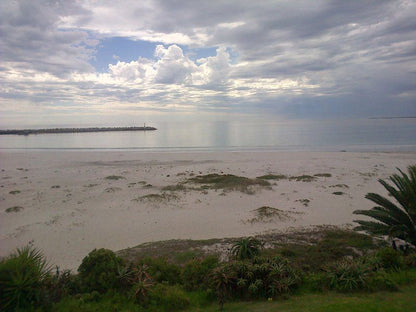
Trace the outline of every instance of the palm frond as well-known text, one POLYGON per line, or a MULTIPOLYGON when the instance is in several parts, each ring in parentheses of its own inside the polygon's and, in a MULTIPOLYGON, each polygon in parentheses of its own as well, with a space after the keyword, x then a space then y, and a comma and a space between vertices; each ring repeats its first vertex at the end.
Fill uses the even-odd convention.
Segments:
POLYGON ((395 202, 380 195, 375 193, 368 193, 365 197, 378 205, 368 210, 357 210, 352 213, 365 216, 375 219, 377 221, 357 220, 353 221, 359 224, 355 229, 359 231, 364 231, 376 235, 387 235, 405 240, 410 243, 416 245, 416 165, 408 167, 408 175, 399 169, 398 170, 400 174, 394 174, 389 177, 389 183, 381 179, 379 181, 387 191, 389 195, 393 197, 395 202))

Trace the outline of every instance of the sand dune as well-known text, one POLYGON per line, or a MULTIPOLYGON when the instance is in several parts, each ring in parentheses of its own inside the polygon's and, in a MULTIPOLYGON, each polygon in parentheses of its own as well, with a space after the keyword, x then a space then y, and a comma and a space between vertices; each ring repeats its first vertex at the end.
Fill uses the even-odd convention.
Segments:
POLYGON ((64 268, 76 269, 83 257, 94 248, 104 247, 116 250, 134 246, 143 242, 172 239, 196 239, 243 236, 278 230, 324 224, 339 225, 352 224, 354 210, 372 208, 372 203, 363 197, 368 192, 386 193, 376 179, 386 178, 400 168, 416 163, 416 153, 291 152, 170 152, 162 153, 127 151, 96 152, 92 151, 8 151, 0 153, 0 191, 0 256, 5 256, 16 248, 31 244, 43 250, 50 262, 64 268), (210 174, 224 175, 228 174, 251 179, 269 174, 269 185, 252 184, 246 187, 218 186, 207 183, 195 183, 194 178, 210 174))

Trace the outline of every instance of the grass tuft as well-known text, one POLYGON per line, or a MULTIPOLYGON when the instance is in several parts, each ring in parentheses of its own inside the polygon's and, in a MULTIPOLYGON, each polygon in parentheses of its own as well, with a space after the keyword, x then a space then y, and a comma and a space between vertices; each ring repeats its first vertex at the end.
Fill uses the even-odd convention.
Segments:
POLYGON ((257 179, 268 180, 279 180, 288 179, 288 176, 281 174, 276 174, 278 175, 272 174, 269 174, 265 175, 257 177, 257 179))
POLYGON ((104 179, 111 180, 116 180, 125 179, 125 177, 116 175, 110 175, 112 176, 108 176, 104 179))
POLYGON ((272 221, 277 219, 280 221, 287 221, 292 220, 294 219, 293 214, 300 214, 296 212, 286 211, 271 207, 267 206, 263 206, 252 211, 255 213, 255 217, 247 221, 251 223, 266 222, 272 222, 272 221))
POLYGON ((307 175, 301 175, 299 176, 292 176, 288 179, 293 180, 295 180, 299 182, 309 182, 316 181, 317 178, 313 176, 307 175))
POLYGON ((332 174, 328 173, 317 173, 319 174, 314 174, 315 177, 332 177, 332 174))
POLYGON ((179 198, 177 195, 173 194, 166 193, 158 194, 153 193, 147 195, 141 196, 136 199, 138 201, 157 202, 165 202, 173 200, 178 200, 179 198))
POLYGON ((18 212, 24 209, 23 207, 19 206, 12 206, 14 207, 10 207, 5 210, 5 212, 9 213, 14 212, 18 212))

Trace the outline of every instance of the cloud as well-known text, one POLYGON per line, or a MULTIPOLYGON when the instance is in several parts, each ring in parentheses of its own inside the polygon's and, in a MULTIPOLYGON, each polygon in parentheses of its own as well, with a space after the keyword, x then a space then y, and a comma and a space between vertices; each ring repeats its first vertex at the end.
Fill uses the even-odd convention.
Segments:
POLYGON ((36 109, 54 106, 58 109, 105 111, 147 110, 164 112, 225 111, 256 112, 293 115, 372 115, 379 111, 388 114, 409 115, 416 114, 416 21, 416 2, 405 0, 377 0, 355 1, 334 0, 262 1, 261 5, 253 1, 158 1, 154 0, 113 2, 88 0, 76 1, 19 0, 0 2, 0 44, 2 51, 0 67, 0 102, 2 112, 36 109), (153 56, 141 57, 139 48, 135 59, 118 59, 115 46, 113 56, 106 72, 96 72, 90 64, 102 39, 119 37, 153 43, 155 50, 153 56), (195 56, 197 49, 215 51, 213 55, 195 56))
POLYGON ((88 13, 71 1, 55 1, 53 6, 50 1, 34 0, 21 0, 17 1, 0 1, 0 45, 2 49, 2 64, 9 63, 20 70, 32 69, 42 72, 46 72, 60 76, 75 71, 91 71, 92 67, 88 61, 98 41, 90 38, 87 32, 74 29, 60 30, 59 25, 62 18, 69 15, 77 16, 88 13))

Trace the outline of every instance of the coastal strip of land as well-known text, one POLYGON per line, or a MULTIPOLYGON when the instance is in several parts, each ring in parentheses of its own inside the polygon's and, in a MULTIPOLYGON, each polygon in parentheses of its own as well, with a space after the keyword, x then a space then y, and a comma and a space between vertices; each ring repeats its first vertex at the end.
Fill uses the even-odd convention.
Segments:
POLYGON ((0 135, 21 135, 42 134, 48 134, 71 133, 75 133, 98 132, 105 132, 128 131, 152 131, 157 130, 156 128, 147 126, 142 127, 100 127, 78 128, 57 128, 35 129, 9 130, 0 130, 0 135))
POLYGON ((373 192, 387 196, 385 188, 377 181, 398 172, 396 168, 405 169, 416 162, 416 153, 346 152, 275 152, 271 151, 245 152, 171 152, 109 151, 26 151, 0 151, 0 257, 8 255, 18 247, 32 245, 42 250, 49 261, 65 269, 76 269, 87 254, 95 248, 106 248, 116 251, 148 242, 178 239, 183 240, 220 239, 272 233, 297 231, 306 227, 323 225, 344 226, 359 217, 351 212, 358 209, 370 209, 374 204, 365 198, 366 193, 373 192))

